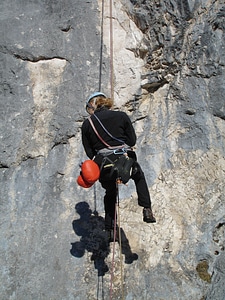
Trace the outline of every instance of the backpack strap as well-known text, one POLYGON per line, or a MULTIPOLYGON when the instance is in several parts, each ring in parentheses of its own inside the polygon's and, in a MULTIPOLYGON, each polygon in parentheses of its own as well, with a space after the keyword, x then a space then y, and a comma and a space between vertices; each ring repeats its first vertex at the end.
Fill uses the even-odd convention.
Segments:
POLYGON ((124 145, 124 141, 120 139, 113 136, 104 126, 100 120, 95 113, 94 115, 93 113, 93 118, 94 116, 103 129, 110 137, 123 145, 124 145))
MULTIPOLYGON (((99 134, 90 116, 88 119, 93 129, 97 136, 100 140, 108 149, 113 150, 120 149, 126 147, 126 144, 121 145, 117 146, 110 146, 99 134)), ((107 131, 106 132, 112 137, 107 131)), ((104 130, 104 127, 103 128, 104 130)))
POLYGON ((109 147, 111 146, 102 139, 102 138, 99 134, 95 126, 94 125, 93 121, 92 120, 90 116, 88 119, 94 131, 103 144, 107 146, 108 147, 109 147))

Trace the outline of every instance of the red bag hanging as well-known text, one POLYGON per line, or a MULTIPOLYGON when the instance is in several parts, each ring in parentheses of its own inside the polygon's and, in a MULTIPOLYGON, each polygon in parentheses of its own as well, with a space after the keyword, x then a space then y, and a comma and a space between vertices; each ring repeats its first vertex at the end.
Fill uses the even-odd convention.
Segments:
POLYGON ((94 183, 90 183, 86 182, 82 176, 83 175, 79 175, 77 179, 77 181, 78 185, 79 185, 84 188, 88 188, 92 186, 93 184, 94 183))
POLYGON ((100 176, 100 170, 97 164, 92 160, 87 160, 83 162, 81 166, 81 171, 83 179, 87 182, 92 184, 98 180, 100 176))

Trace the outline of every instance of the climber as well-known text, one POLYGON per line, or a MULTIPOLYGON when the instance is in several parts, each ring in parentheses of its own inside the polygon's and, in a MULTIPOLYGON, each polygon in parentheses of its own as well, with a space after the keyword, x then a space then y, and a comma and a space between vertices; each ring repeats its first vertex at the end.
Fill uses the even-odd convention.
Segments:
POLYGON ((105 229, 109 230, 113 228, 115 213, 115 206, 117 199, 117 189, 116 178, 112 177, 111 171, 104 167, 111 164, 108 162, 113 162, 123 155, 128 155, 132 160, 132 172, 131 177, 135 182, 139 206, 143 207, 143 221, 149 223, 155 223, 156 220, 152 213, 150 196, 144 174, 136 159, 136 155, 132 148, 136 142, 136 135, 130 119, 125 112, 111 110, 114 101, 101 92, 96 92, 88 98, 86 105, 86 110, 91 116, 82 123, 82 142, 86 153, 89 158, 94 160, 98 165, 101 171, 99 180, 102 186, 105 190, 104 202, 105 216, 105 229), (111 145, 108 147, 105 145, 111 145))

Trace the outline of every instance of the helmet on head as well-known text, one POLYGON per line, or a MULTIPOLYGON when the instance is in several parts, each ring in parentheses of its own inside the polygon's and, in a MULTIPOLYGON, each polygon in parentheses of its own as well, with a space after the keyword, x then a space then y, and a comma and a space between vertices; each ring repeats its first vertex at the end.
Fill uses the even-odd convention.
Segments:
POLYGON ((100 96, 104 96, 102 97, 107 98, 105 94, 101 92, 96 92, 91 95, 89 97, 86 103, 86 105, 88 105, 90 101, 94 98, 100 96))
POLYGON ((88 111, 89 108, 93 108, 91 104, 90 103, 90 102, 93 98, 101 96, 105 98, 107 98, 107 97, 104 93, 100 92, 96 92, 91 95, 89 97, 86 103, 86 110, 88 111))

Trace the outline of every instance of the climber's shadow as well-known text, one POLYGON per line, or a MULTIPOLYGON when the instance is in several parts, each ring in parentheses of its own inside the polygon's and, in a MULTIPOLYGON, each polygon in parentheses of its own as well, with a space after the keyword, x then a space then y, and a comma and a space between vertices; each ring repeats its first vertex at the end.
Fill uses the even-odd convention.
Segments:
MULTIPOLYGON (((80 215, 79 219, 73 221, 72 225, 75 233, 81 237, 79 242, 71 243, 72 247, 70 251, 71 254, 76 257, 81 257, 85 254, 85 250, 92 253, 91 260, 93 260, 95 267, 98 271, 98 276, 104 276, 109 269, 105 262, 105 258, 107 257, 110 252, 110 239, 109 232, 105 230, 105 221, 103 217, 99 216, 97 212, 92 212, 87 202, 78 202, 75 207, 76 212, 80 215)), ((132 253, 128 240, 122 228, 120 228, 120 236, 122 252, 125 256, 125 263, 130 264, 135 260, 139 259, 136 253, 132 253)), ((119 242, 117 232, 117 241, 119 242)))

